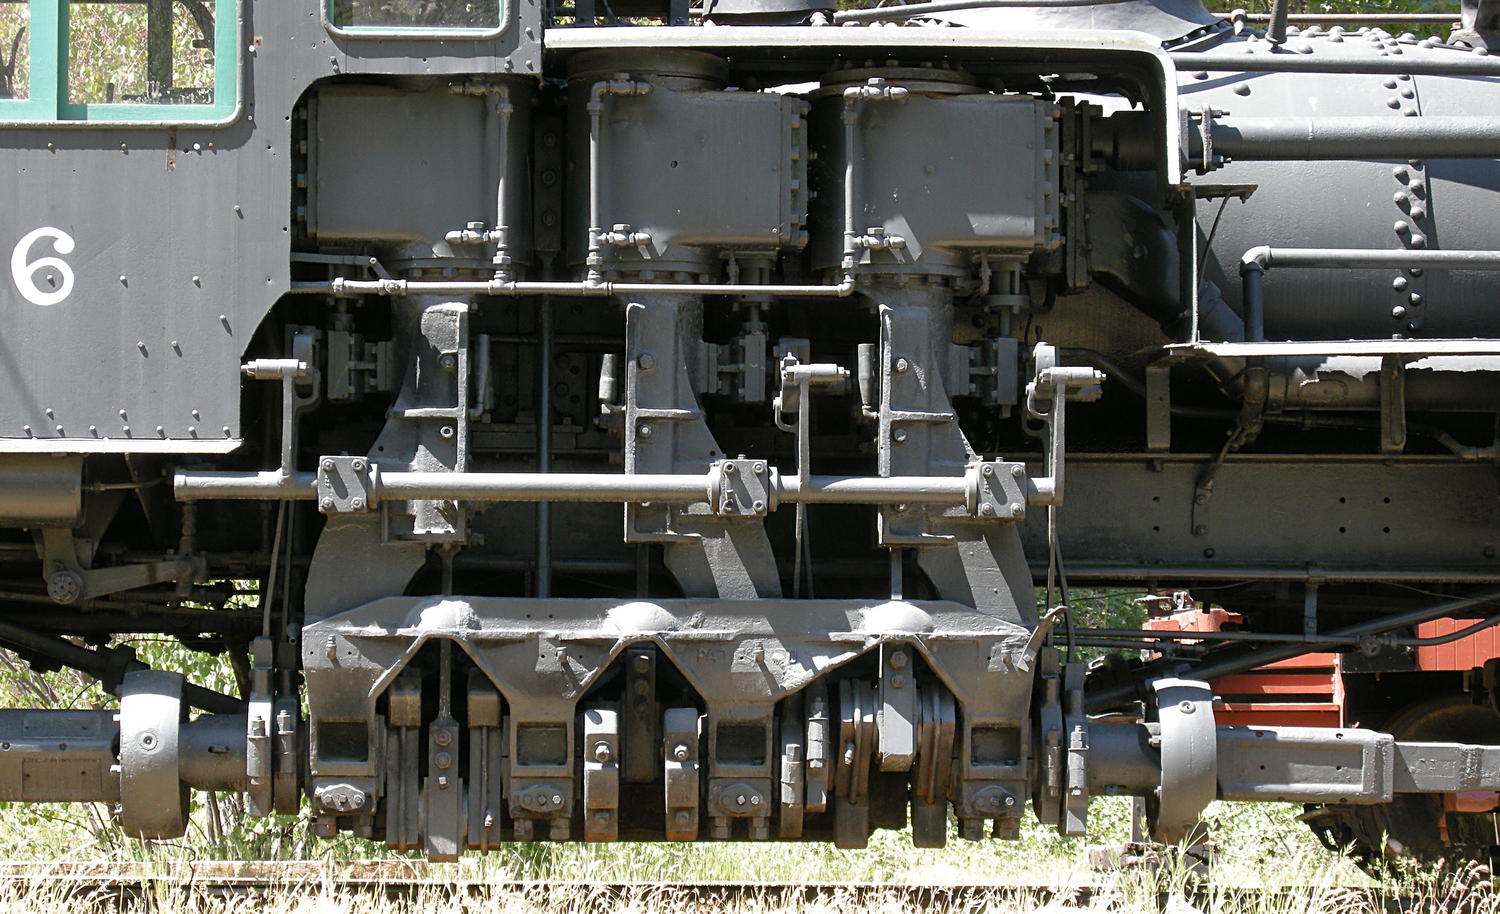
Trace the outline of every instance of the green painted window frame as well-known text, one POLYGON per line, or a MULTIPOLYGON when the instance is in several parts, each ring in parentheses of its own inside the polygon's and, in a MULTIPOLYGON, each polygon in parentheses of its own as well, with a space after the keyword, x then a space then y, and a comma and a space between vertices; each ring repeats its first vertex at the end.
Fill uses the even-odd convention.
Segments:
POLYGON ((0 100, 0 121, 30 121, 110 123, 188 123, 231 120, 238 108, 239 38, 237 0, 214 0, 214 104, 158 104, 72 103, 68 101, 69 38, 69 0, 28 0, 30 13, 28 98, 0 100))
POLYGON ((326 30, 335 35, 350 38, 384 39, 389 38, 429 38, 482 40, 496 38, 506 31, 513 0, 497 0, 497 23, 491 27, 449 26, 413 26, 407 27, 384 25, 348 26, 334 24, 334 0, 324 0, 322 7, 323 22, 326 30))

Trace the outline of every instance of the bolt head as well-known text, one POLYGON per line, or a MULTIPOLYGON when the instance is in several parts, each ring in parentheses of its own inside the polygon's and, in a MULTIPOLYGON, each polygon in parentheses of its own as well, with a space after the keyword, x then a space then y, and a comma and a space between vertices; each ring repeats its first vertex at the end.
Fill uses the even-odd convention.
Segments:
POLYGON ((637 432, 638 437, 644 439, 649 439, 653 434, 653 428, 648 424, 643 424, 638 427, 637 432))
POLYGON ((641 353, 637 359, 637 365, 642 370, 650 370, 654 368, 656 364, 656 360, 653 354, 649 353, 641 353))
POLYGON ((673 758, 678 761, 685 761, 690 757, 689 747, 685 744, 679 744, 672 749, 673 758))
POLYGON ((753 466, 753 470, 756 475, 763 475, 767 470, 767 465, 763 462, 756 462, 753 466))
POLYGON ((896 359, 894 363, 894 371, 898 373, 904 373, 910 369, 910 363, 906 358, 902 357, 896 359))
POLYGON ((351 460, 351 468, 356 472, 363 472, 366 468, 366 464, 364 460, 360 459, 351 460))
POLYGON ((351 500, 351 507, 356 510, 361 510, 365 507, 364 498, 356 497, 351 500))
POLYGON ((725 463, 723 466, 723 473, 728 476, 736 475, 737 471, 737 468, 735 464, 731 463, 725 463))
POLYGON ((892 432, 892 440, 897 443, 902 443, 908 439, 908 432, 904 429, 897 429, 892 432))
POLYGON ((981 467, 981 474, 985 477, 993 477, 995 473, 993 465, 986 464, 981 467))
POLYGON ((322 461, 322 469, 326 472, 334 472, 335 464, 332 459, 322 461))
POLYGON ((600 741, 595 744, 593 748, 593 756, 596 761, 601 762, 608 762, 612 757, 612 753, 610 747, 606 742, 600 741))
POLYGON ((330 497, 325 497, 319 500, 320 509, 326 512, 334 509, 334 500, 330 497))
POLYGON ((49 597, 56 603, 64 605, 71 604, 80 598, 84 587, 82 578, 76 573, 68 570, 55 571, 48 579, 47 586, 49 597))

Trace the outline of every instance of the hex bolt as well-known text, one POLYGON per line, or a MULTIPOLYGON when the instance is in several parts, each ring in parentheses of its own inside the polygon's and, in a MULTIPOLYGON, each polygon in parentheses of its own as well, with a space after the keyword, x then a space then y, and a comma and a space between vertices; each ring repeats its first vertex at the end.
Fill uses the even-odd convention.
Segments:
POLYGON ((551 797, 551 804, 556 807, 561 807, 563 803, 563 797, 559 794, 553 794, 551 797))
POLYGON ((757 500, 752 503, 752 508, 756 513, 760 513, 766 511, 766 503, 762 500, 757 500))
POLYGON ((333 472, 335 467, 334 461, 330 459, 327 459, 321 462, 321 468, 326 472, 333 472))
POLYGON ((995 507, 991 504, 986 503, 980 506, 979 513, 984 516, 993 516, 995 513, 995 507))
POLYGON ((642 352, 637 359, 637 365, 640 370, 647 371, 652 370, 656 364, 656 360, 653 354, 648 352, 642 352))
POLYGON ((365 506, 364 498, 356 497, 351 500, 351 507, 355 510, 363 510, 365 506))
POLYGON ((984 464, 981 469, 981 474, 985 477, 994 477, 994 467, 989 464, 984 464))
POLYGON ((1010 516, 1015 517, 1021 516, 1024 507, 1019 503, 1011 503, 1009 506, 1010 516))
POLYGON ((356 458, 350 463, 351 469, 355 472, 364 472, 366 469, 366 464, 364 460, 356 458))
POLYGON ((1023 476, 1024 472, 1024 466, 1017 464, 1011 467, 1010 471, 1013 478, 1019 478, 1023 476))
POLYGON ((448 769, 452 764, 453 759, 450 753, 446 752, 437 752, 434 757, 434 761, 437 768, 442 769, 448 769))
POLYGON ((645 439, 652 437, 653 431, 652 427, 648 424, 641 424, 637 430, 638 437, 645 439))
POLYGON ((330 511, 334 509, 334 499, 330 497, 322 497, 319 502, 319 506, 322 511, 330 511))
POLYGON ((897 373, 906 373, 910 368, 910 362, 904 357, 898 357, 894 363, 893 370, 897 373))
POLYGON ((737 472, 737 468, 735 464, 731 463, 724 463, 723 470, 724 475, 729 476, 735 475, 737 472))
POLYGON ((763 475, 767 470, 767 466, 765 462, 758 461, 753 464, 753 472, 757 475, 763 475))
POLYGON ((439 746, 445 747, 451 744, 452 738, 452 734, 446 730, 438 730, 434 737, 434 742, 439 746))
POLYGON ((612 753, 609 744, 603 741, 598 741, 593 748, 593 756, 596 761, 601 762, 608 762, 612 757, 612 753))
POLYGON ((685 744, 678 744, 673 748, 672 753, 673 758, 678 761, 686 761, 690 756, 689 747, 685 744))
POLYGON ((736 805, 742 807, 746 805, 749 800, 745 794, 741 793, 736 796, 735 801, 736 805))

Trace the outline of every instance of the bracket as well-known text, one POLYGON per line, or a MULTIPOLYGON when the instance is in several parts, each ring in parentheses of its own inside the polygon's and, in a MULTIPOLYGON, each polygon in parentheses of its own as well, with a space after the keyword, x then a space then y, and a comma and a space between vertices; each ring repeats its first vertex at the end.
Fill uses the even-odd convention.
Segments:
POLYGON ((319 512, 326 514, 345 513, 367 513, 374 510, 379 500, 379 468, 365 456, 324 456, 319 459, 316 481, 319 512))
POLYGON ((724 517, 763 518, 777 507, 780 488, 778 472, 763 460, 741 459, 715 461, 710 468, 711 477, 709 505, 714 514, 724 517))

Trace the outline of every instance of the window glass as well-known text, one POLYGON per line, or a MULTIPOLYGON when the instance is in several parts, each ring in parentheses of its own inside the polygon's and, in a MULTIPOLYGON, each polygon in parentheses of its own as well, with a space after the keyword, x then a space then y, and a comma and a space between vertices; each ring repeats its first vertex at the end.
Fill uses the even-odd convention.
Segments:
POLYGON ((25 0, 0 0, 0 99, 29 99, 30 55, 29 51, 30 29, 30 4, 25 0))
POLYGON ((215 12, 210 0, 151 0, 113 3, 94 0, 70 0, 68 10, 68 102, 72 104, 175 104, 212 105, 215 101, 215 12))
POLYGON ((500 25, 500 0, 330 0, 330 22, 337 27, 424 28, 455 28, 494 29, 500 25))

